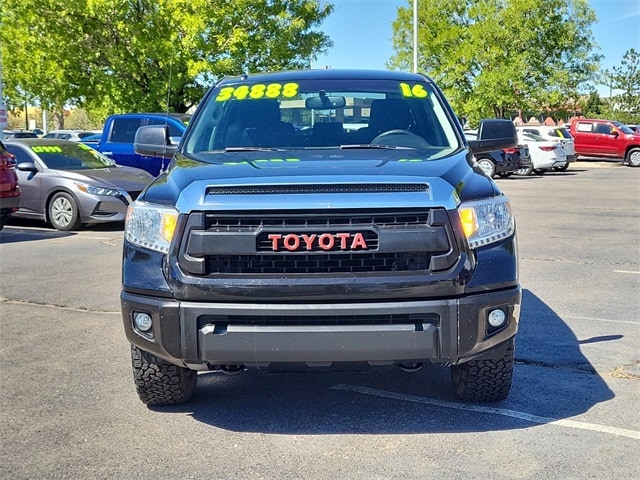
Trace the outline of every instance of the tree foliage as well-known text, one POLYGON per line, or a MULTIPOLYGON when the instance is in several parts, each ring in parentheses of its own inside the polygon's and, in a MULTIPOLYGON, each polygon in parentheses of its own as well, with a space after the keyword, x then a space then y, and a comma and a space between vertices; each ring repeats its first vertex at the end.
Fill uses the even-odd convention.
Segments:
POLYGON ((275 69, 291 69, 308 67, 313 59, 332 45, 328 37, 315 29, 331 12, 334 6, 319 0, 3 0, 0 7, 0 52, 2 56, 5 91, 12 105, 35 100, 45 107, 60 110, 66 104, 72 103, 103 114, 127 111, 185 111, 199 100, 216 79, 226 75, 275 69))
MULTIPOLYGON (((576 101, 582 88, 586 88, 597 70, 600 57, 592 52, 595 47, 590 28, 597 18, 586 0, 431 0, 418 2, 418 68, 429 75, 442 87, 457 111, 473 120, 490 115, 503 116, 510 111, 537 108, 542 105, 552 108, 576 101)), ((398 15, 393 24, 395 54, 388 63, 389 68, 411 69, 413 54, 412 37, 413 33, 412 8, 398 8, 398 15)))
POLYGON ((592 118, 600 116, 604 110, 604 105, 598 93, 594 90, 595 91, 590 92, 584 103, 584 107, 582 109, 582 113, 586 116, 592 118))
POLYGON ((640 115, 640 53, 632 48, 625 53, 620 66, 614 67, 611 76, 611 84, 613 88, 621 90, 621 94, 617 96, 616 101, 619 102, 619 109, 627 113, 640 115))

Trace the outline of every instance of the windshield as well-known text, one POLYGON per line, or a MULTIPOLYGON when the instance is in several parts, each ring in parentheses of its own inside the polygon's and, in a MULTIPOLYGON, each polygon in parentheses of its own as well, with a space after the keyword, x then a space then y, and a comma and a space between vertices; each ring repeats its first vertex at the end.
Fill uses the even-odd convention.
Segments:
POLYGON ((558 137, 566 139, 572 139, 572 137, 568 129, 566 128, 556 128, 551 130, 550 134, 552 135, 550 136, 558 137))
POLYGON ((635 134, 635 132, 630 128, 626 125, 619 122, 612 122, 616 127, 619 130, 626 134, 635 134))
POLYGON ((49 169, 68 170, 79 170, 105 168, 111 168, 115 166, 114 162, 90 147, 81 143, 70 142, 66 143, 53 144, 33 145, 30 147, 46 165, 49 169))
POLYGON ((518 135, 520 140, 523 141, 529 141, 542 142, 546 141, 546 139, 538 135, 532 133, 526 132, 518 135))
POLYGON ((459 148, 459 141, 444 108, 429 83, 413 82, 407 83, 390 80, 343 79, 306 79, 284 83, 254 83, 241 81, 216 87, 211 93, 185 143, 184 151, 188 154, 225 150, 229 151, 267 149, 287 150, 300 149, 373 148, 427 149, 426 156, 442 156, 459 148))

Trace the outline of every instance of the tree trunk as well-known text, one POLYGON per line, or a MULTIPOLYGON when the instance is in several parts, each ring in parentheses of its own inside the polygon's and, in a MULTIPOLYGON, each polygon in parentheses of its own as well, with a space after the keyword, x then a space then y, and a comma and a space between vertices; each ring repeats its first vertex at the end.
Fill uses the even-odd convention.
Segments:
POLYGON ((53 113, 53 117, 54 129, 64 129, 64 111, 62 110, 58 110, 56 109, 53 113))

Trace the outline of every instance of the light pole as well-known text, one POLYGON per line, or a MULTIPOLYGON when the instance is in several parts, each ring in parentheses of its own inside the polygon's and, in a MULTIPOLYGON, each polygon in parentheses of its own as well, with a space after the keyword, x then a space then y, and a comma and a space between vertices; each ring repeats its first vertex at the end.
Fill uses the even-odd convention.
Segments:
POLYGON ((2 60, 0 57, 0 140, 4 136, 2 131, 8 127, 8 117, 4 100, 3 94, 2 73, 2 60))
POLYGON ((416 73, 418 72, 418 0, 413 0, 413 72, 416 73))

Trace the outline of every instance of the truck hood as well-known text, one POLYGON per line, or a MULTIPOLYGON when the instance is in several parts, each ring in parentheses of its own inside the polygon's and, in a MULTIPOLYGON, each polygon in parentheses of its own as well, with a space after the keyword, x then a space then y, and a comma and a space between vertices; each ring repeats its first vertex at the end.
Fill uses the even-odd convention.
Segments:
POLYGON ((341 150, 334 149, 311 151, 217 152, 194 158, 178 154, 172 163, 169 173, 159 176, 142 196, 145 201, 176 206, 181 213, 197 210, 216 209, 220 210, 303 209, 342 208, 399 207, 443 206, 452 210, 462 201, 498 195, 502 193, 494 182, 472 167, 471 157, 464 149, 448 156, 436 159, 419 150, 373 150, 369 149, 341 150))

